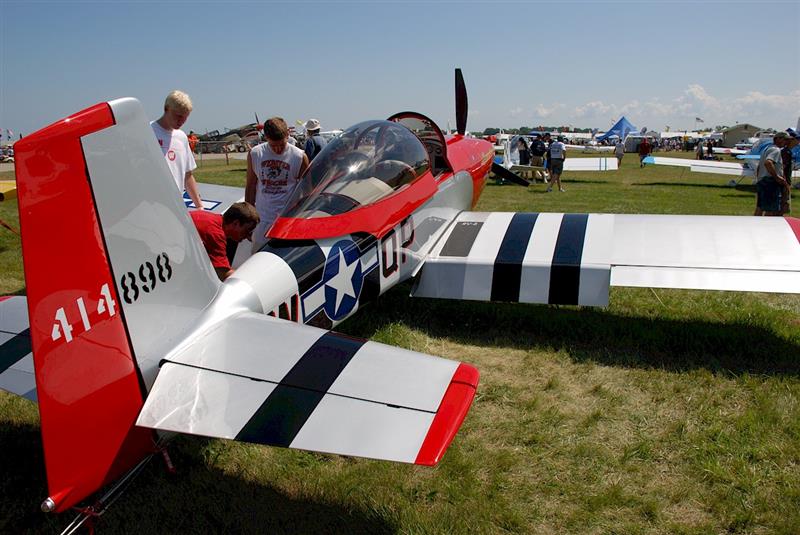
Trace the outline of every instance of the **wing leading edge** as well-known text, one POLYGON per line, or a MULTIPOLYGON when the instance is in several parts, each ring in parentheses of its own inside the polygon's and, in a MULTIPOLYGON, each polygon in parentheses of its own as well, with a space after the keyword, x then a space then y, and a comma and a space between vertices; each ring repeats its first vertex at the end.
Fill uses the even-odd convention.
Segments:
POLYGON ((162 363, 161 369, 136 424, 156 429, 323 452, 429 465, 438 463, 466 415, 477 387, 478 372, 471 366, 252 313, 241 313, 199 338, 179 354, 162 363))
POLYGON ((731 216, 704 216, 465 212, 460 215, 427 258, 413 292, 414 296, 473 300, 606 306, 610 286, 622 286, 800 293, 800 220, 792 218, 762 218, 731 216))

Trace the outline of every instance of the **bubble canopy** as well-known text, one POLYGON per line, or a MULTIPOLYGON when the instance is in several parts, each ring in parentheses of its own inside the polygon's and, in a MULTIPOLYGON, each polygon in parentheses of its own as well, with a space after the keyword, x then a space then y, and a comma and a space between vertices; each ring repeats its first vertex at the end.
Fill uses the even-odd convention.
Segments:
POLYGON ((310 219, 339 215, 374 203, 408 187, 412 183, 430 170, 429 156, 421 141, 406 127, 398 123, 381 120, 373 120, 360 123, 350 128, 328 143, 316 157, 294 191, 281 216, 287 218, 310 219))

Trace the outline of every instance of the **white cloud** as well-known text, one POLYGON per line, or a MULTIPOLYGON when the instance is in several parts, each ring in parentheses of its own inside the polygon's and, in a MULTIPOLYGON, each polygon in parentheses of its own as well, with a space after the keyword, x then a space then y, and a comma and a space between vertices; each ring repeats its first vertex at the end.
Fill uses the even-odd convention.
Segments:
POLYGON ((706 126, 747 122, 763 127, 783 128, 795 124, 800 113, 800 88, 785 94, 768 94, 755 90, 747 92, 741 96, 721 97, 697 83, 692 83, 671 96, 637 98, 626 102, 610 102, 606 100, 594 99, 578 105, 563 103, 540 104, 529 107, 516 106, 507 111, 515 126, 526 123, 541 124, 566 124, 573 123, 577 126, 606 128, 624 114, 637 126, 670 124, 675 128, 693 128, 695 116, 703 118, 706 126))
POLYGON ((601 101, 591 101, 574 109, 574 117, 579 118, 588 118, 604 116, 615 109, 615 106, 606 104, 601 101))
POLYGON ((595 121, 602 124, 611 117, 628 116, 635 124, 660 121, 687 126, 692 126, 695 117, 702 117, 707 125, 720 124, 731 124, 736 121, 753 123, 766 127, 781 127, 782 122, 794 123, 800 111, 800 88, 784 95, 766 94, 759 91, 751 91, 742 96, 727 98, 720 98, 707 91, 701 84, 692 83, 675 98, 664 100, 655 97, 645 101, 634 100, 624 103, 608 103, 598 100, 590 101, 575 107, 569 120, 595 121))
POLYGON ((800 89, 794 91, 788 95, 766 95, 758 91, 752 91, 741 97, 733 99, 733 104, 739 109, 749 106, 755 106, 778 110, 791 109, 798 111, 800 110, 800 89))
POLYGON ((534 117, 546 118, 551 116, 561 109, 564 108, 564 104, 556 104, 549 108, 541 104, 535 108, 534 113, 534 117))
POLYGON ((712 96, 699 84, 690 84, 688 88, 683 92, 686 96, 686 101, 700 104, 704 109, 717 109, 721 106, 719 100, 712 96))

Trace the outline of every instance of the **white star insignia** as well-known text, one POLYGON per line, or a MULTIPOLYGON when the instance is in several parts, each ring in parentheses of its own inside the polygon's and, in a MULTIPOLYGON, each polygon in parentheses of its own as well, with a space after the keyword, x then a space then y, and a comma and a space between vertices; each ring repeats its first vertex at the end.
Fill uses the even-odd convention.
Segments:
POLYGON ((336 297, 335 312, 338 312, 342 301, 345 295, 349 295, 356 299, 355 291, 352 279, 359 263, 358 259, 349 265, 346 262, 343 251, 339 250, 339 260, 338 273, 325 284, 336 291, 336 297))

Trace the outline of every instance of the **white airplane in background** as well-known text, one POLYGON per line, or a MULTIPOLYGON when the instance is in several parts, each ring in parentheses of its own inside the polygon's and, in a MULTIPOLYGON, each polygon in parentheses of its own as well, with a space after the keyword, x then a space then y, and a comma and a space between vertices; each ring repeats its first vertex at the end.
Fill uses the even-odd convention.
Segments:
MULTIPOLYGON (((618 169, 618 163, 616 158, 601 157, 593 158, 567 158, 564 162, 564 171, 605 171, 618 169)), ((516 148, 520 138, 530 136, 514 136, 504 142, 504 146, 503 159, 501 165, 514 173, 534 171, 543 171, 544 167, 525 165, 519 165, 519 153, 516 148)), ((576 146, 566 145, 568 149, 576 146)))
MULTIPOLYGON (((737 162, 726 162, 707 160, 699 160, 653 156, 649 156, 643 160, 645 164, 666 165, 688 168, 694 172, 723 174, 738 176, 738 179, 733 179, 728 182, 729 187, 738 185, 742 178, 750 177, 756 180, 755 174, 757 165, 762 153, 773 144, 773 137, 762 134, 750 150, 741 155, 731 151, 741 163, 737 162)), ((794 166, 792 176, 793 180, 800 178, 800 150, 795 146, 794 166)), ((800 129, 800 117, 796 128, 800 129)), ((737 149, 724 149, 733 151, 737 149)), ((715 154, 718 149, 714 149, 715 154)), ((795 188, 799 184, 795 183, 795 188)))
POLYGON ((601 145, 595 140, 598 130, 599 129, 595 128, 591 132, 591 139, 584 145, 566 144, 567 149, 580 150, 585 153, 595 153, 610 152, 614 151, 614 145, 601 145))

